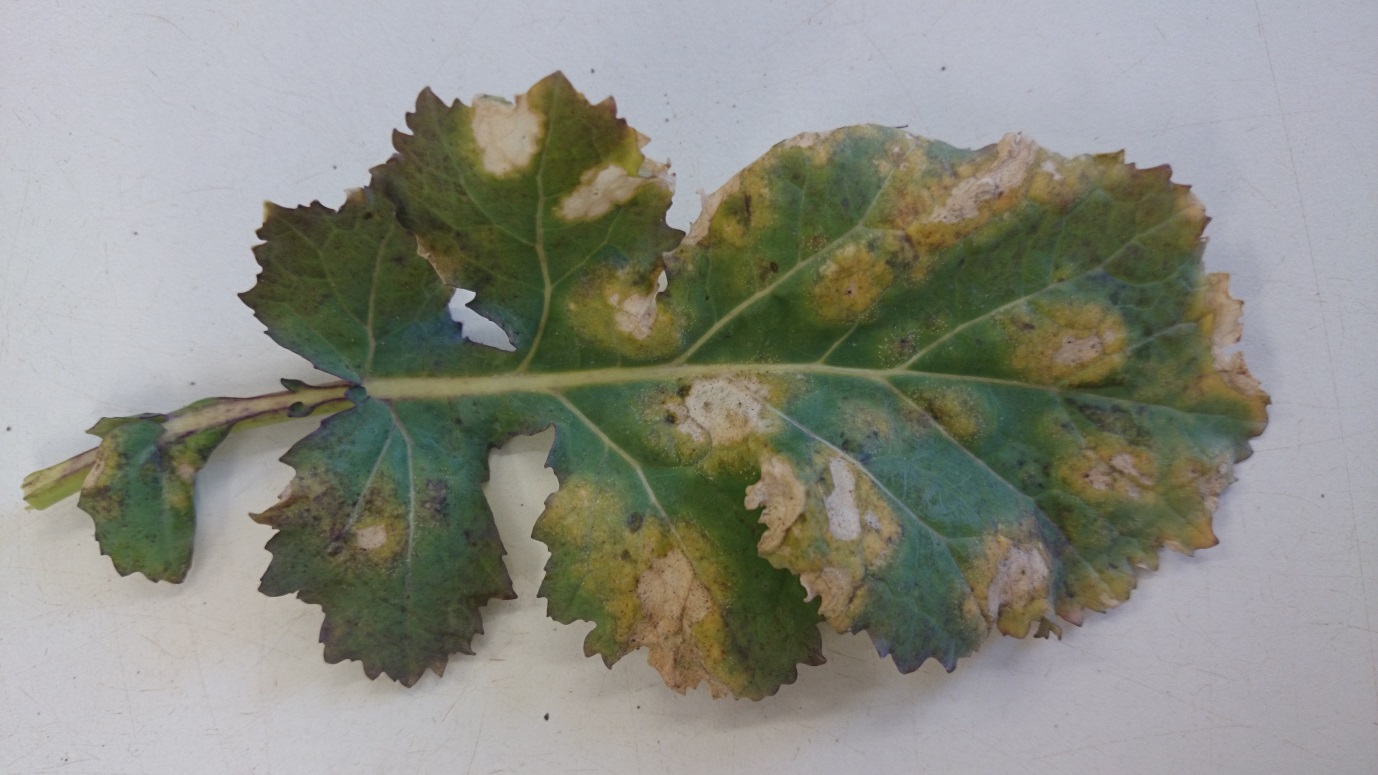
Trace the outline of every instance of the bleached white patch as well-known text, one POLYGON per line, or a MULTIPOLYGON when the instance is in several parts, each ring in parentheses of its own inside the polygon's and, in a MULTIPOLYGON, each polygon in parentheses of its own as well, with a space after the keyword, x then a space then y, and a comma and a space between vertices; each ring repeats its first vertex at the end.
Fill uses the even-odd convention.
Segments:
POLYGON ((812 148, 818 144, 824 136, 821 132, 803 132, 781 143, 782 147, 812 148))
POLYGON ((623 167, 616 164, 610 164, 600 169, 587 171, 582 177, 579 185, 561 200, 558 211, 560 217, 568 221, 591 220, 606 214, 616 205, 628 201, 640 186, 646 183, 648 179, 629 176, 623 167))
POLYGON ((387 531, 385 527, 381 525, 371 525, 361 529, 356 532, 356 545, 360 548, 366 550, 373 550, 382 547, 387 541, 387 531))
MULTIPOLYGON (((828 462, 834 489, 825 498, 825 505, 828 517, 830 533, 839 540, 854 540, 860 537, 863 517, 858 508, 855 495, 856 481, 850 465, 840 457, 834 457, 828 462)), ((879 522, 874 514, 868 514, 869 520, 879 522)))
POLYGON ((1034 548, 1023 548, 1012 545, 999 563, 995 577, 991 582, 987 592, 986 611, 992 622, 998 619, 1001 607, 1007 603, 1022 609, 1046 596, 1049 573, 1048 563, 1042 552, 1034 548))
POLYGON ((619 330, 639 340, 643 340, 650 336, 658 315, 656 300, 659 291, 655 290, 645 294, 628 293, 625 297, 616 292, 609 294, 607 300, 616 309, 614 323, 619 330))
POLYGON ((1062 180, 1062 176, 1057 167, 1051 159, 1046 159, 1041 166, 1042 171, 1050 173, 1054 181, 1058 181, 1062 180))
POLYGON ((475 98, 472 109, 471 128, 475 142, 482 153, 482 165, 485 171, 495 176, 504 176, 523 169, 528 166, 538 149, 543 135, 543 117, 531 109, 525 95, 520 95, 513 104, 496 97, 482 96, 475 98))

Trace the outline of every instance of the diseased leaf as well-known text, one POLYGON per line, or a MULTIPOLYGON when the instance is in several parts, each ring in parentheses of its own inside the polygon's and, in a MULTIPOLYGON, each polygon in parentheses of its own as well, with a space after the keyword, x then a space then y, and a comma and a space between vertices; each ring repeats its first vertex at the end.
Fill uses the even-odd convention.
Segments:
POLYGON ((347 384, 313 388, 285 383, 287 392, 251 398, 206 398, 167 415, 145 414, 132 417, 103 418, 87 432, 102 438, 101 446, 24 478, 25 499, 32 508, 45 508, 80 490, 78 505, 92 516, 102 552, 109 555, 121 576, 140 571, 153 581, 182 582, 190 566, 194 531, 194 480, 209 456, 231 430, 321 412, 337 411, 343 402, 347 384))
POLYGON ((391 203, 362 190, 354 191, 338 213, 319 204, 289 210, 269 203, 259 236, 266 241, 254 250, 264 270, 254 288, 240 295, 279 344, 307 357, 320 369, 357 384, 371 376, 442 374, 460 371, 460 332, 447 311, 451 294, 436 279, 433 269, 417 255, 415 239, 397 224, 391 203))
POLYGON ((755 554, 756 530, 741 507, 742 492, 749 481, 749 468, 720 460, 710 471, 684 459, 660 417, 670 384, 658 380, 550 391, 559 404, 550 414, 558 430, 549 461, 561 483, 535 526, 534 536, 548 545, 552 554, 540 594, 548 599, 550 615, 558 621, 589 620, 596 625, 585 641, 585 653, 600 655, 609 666, 629 651, 649 647, 650 661, 670 686, 682 692, 704 681, 714 696, 764 697, 796 677, 796 663, 822 664, 815 606, 806 604, 797 579, 771 567, 755 554))
MULTIPOLYGON (((94 519, 96 539, 121 576, 140 571, 152 581, 182 582, 191 563, 195 519, 193 497, 194 480, 209 456, 229 432, 230 426, 215 427, 178 437, 165 432, 166 416, 143 415, 132 417, 102 419, 88 432, 102 438, 92 467, 84 482, 78 505, 94 519)), ((198 408, 214 403, 217 399, 209 399, 188 408, 198 408)))
POLYGON ((511 356, 482 350, 470 356, 471 371, 548 370, 601 367, 673 352, 677 339, 675 321, 657 315, 653 301, 662 253, 675 247, 682 235, 663 222, 673 188, 665 166, 645 158, 639 149, 648 140, 617 117, 612 99, 592 106, 557 72, 511 103, 490 96, 446 107, 427 89, 406 121, 413 134, 395 134, 396 157, 374 171, 374 185, 396 203, 399 222, 416 235, 420 250, 447 284, 476 291, 472 309, 503 327, 518 354, 515 364, 511 356))
POLYGON ((1134 566, 1153 567, 1162 545, 1189 551, 1215 544, 1209 517, 1247 438, 1262 430, 1266 399, 1239 362, 1213 351, 1238 311, 1220 276, 1203 277, 1199 261, 1204 212, 1185 187, 1171 184, 1167 169, 1135 170, 1115 155, 1061 159, 1016 135, 971 153, 880 127, 859 127, 821 135, 805 135, 778 146, 717 193, 670 265, 675 279, 701 278, 707 292, 687 295, 701 332, 675 362, 713 364, 764 362, 792 377, 784 399, 765 402, 778 421, 760 454, 762 480, 747 496, 748 507, 765 506, 762 556, 796 573, 838 630, 867 631, 904 671, 933 656, 949 667, 976 647, 991 624, 1010 635, 1051 629, 1053 611, 1072 622, 1128 599, 1134 566))
POLYGON ((321 604, 327 614, 321 633, 327 662, 361 659, 370 678, 383 673, 412 686, 428 667, 441 674, 451 652, 470 653, 471 636, 482 631, 478 609, 491 598, 509 599, 515 596, 502 561, 503 549, 479 485, 487 476, 487 439, 493 420, 463 400, 387 403, 363 398, 361 405, 330 418, 282 459, 298 471, 282 501, 254 519, 279 529, 267 548, 275 555, 263 577, 261 591, 274 596, 296 592, 304 602, 321 604))
MULTIPOLYGON (((1138 567, 1153 568, 1163 546, 1188 553, 1215 544, 1210 517, 1251 437, 1263 431, 1268 400, 1238 355, 1240 303, 1229 297, 1226 277, 1202 272, 1204 209, 1164 168, 1138 170, 1116 155, 1057 157, 1017 134, 973 152, 874 125, 801 135, 775 147, 713 194, 687 236, 665 226, 671 178, 640 152, 647 140, 617 117, 612 101, 591 105, 558 73, 510 103, 492 98, 448 105, 424 91, 392 158, 341 209, 268 207, 258 286, 243 295, 275 340, 345 381, 235 403, 236 416, 277 417, 344 408, 284 456, 298 474, 280 503, 256 518, 279 529, 262 589, 323 605, 326 660, 355 659, 408 685, 470 647, 485 601, 512 596, 496 529, 481 492, 489 450, 516 434, 557 427, 549 462, 561 482, 534 529, 552 553, 541 590, 556 621, 593 621, 584 649, 610 664, 642 646, 669 686, 760 699, 822 659, 817 623, 868 635, 906 673, 933 657, 950 670, 991 632, 1044 636, 1128 599, 1138 567), (445 309, 455 287, 476 290, 475 309, 505 330, 513 352, 466 343, 445 309)), ((49 502, 82 466, 77 458, 26 483, 35 503, 49 502)), ((148 447, 161 426, 151 418, 110 430, 148 447)), ((137 487, 90 487, 112 510, 137 487)))

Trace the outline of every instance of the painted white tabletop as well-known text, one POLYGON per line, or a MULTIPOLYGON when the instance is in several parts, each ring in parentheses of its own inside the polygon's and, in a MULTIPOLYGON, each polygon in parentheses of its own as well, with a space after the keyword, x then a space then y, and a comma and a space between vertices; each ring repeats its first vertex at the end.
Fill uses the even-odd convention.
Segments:
POLYGON ((1378 765, 1378 42, 1378 6, 1368 2, 981 3, 977 2, 462 2, 196 3, 5 2, 0 8, 0 500, 0 771, 17 773, 752 772, 866 771, 1132 773, 1372 773, 1378 765), (311 422, 234 434, 201 476, 195 567, 180 587, 118 576, 94 544, 89 519, 70 500, 43 512, 25 511, 17 488, 22 475, 91 446, 82 431, 100 417, 173 409, 204 395, 250 395, 276 389, 278 377, 321 379, 304 361, 273 344, 235 294, 253 285, 260 202, 336 204, 390 153, 390 134, 427 84, 446 99, 518 92, 557 68, 593 99, 612 93, 627 120, 653 138, 646 153, 673 162, 679 193, 669 220, 684 229, 697 213, 700 198, 782 138, 859 122, 894 125, 970 148, 1017 129, 1063 155, 1121 149, 1140 167, 1170 163, 1211 212, 1207 260, 1246 302, 1243 353, 1273 399, 1270 424, 1215 515, 1220 546, 1144 574, 1131 602, 1052 641, 994 639, 950 675, 934 663, 903 677, 861 637, 823 634, 827 662, 761 703, 670 693, 639 652, 610 670, 581 654, 586 625, 555 625, 535 592, 547 553, 527 535, 554 478, 540 467, 550 437, 518 441, 495 455, 489 487, 520 599, 488 606, 476 656, 453 658, 443 679, 430 674, 412 689, 366 680, 358 664, 321 661, 319 608, 256 592, 271 531, 245 516, 271 504, 292 473, 275 459, 311 422))

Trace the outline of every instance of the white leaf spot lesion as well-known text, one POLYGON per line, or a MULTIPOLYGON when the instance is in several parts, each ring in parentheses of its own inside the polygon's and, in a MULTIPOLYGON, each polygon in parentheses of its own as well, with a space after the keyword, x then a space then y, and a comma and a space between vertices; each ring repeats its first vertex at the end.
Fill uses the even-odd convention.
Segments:
POLYGON ((998 621, 1002 608, 1011 607, 1022 612, 1032 606, 1042 612, 1046 607, 1050 570, 1048 562, 1040 549, 1011 544, 997 565, 995 575, 988 588, 986 599, 986 613, 992 623, 998 621))
POLYGON ((632 199, 640 188, 648 184, 661 186, 668 191, 673 191, 673 180, 668 171, 668 166, 645 158, 637 174, 632 176, 618 163, 610 163, 604 167, 588 170, 582 175, 579 185, 562 198, 557 209, 558 216, 567 221, 594 220, 607 214, 615 207, 632 199))
POLYGON ((379 549, 387 543, 388 535, 387 528, 379 524, 374 524, 362 528, 356 531, 355 538, 356 545, 361 549, 368 551, 379 549))
POLYGON ((658 315, 656 299, 660 289, 654 289, 646 294, 611 292, 607 297, 607 301, 615 308, 614 321, 616 328, 638 340, 644 340, 652 334, 658 315))
POLYGON ((857 483, 851 465, 841 457, 832 457, 829 462, 829 470, 833 483, 833 490, 825 497, 824 502, 828 517, 829 531, 835 539, 847 541, 857 540, 861 535, 863 519, 879 524, 876 516, 869 512, 863 515, 858 507, 856 493, 857 483))
POLYGON ((524 169, 528 166, 539 148, 544 129, 544 117, 532 109, 525 95, 519 95, 513 104, 497 97, 481 96, 473 101, 471 127, 474 140, 482 155, 482 166, 485 171, 494 176, 505 176, 524 169))

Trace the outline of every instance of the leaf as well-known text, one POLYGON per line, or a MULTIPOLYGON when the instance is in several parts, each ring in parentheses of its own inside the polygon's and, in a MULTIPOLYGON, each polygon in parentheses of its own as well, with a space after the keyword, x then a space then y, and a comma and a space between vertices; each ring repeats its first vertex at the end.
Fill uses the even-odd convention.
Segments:
MULTIPOLYGON (((191 564, 195 520, 193 500, 194 480, 209 456, 229 432, 229 427, 215 427, 181 436, 165 432, 166 416, 145 415, 103 419, 87 432, 102 438, 92 467, 83 484, 79 506, 93 518, 97 540, 122 576, 139 571, 153 581, 182 582, 191 564)), ((198 408, 215 403, 213 398, 188 408, 198 408)))
POLYGON ((612 99, 591 106, 559 73, 543 80, 513 102, 480 96, 472 106, 443 104, 427 89, 406 121, 413 134, 395 134, 396 158, 374 171, 375 185, 397 205, 399 222, 415 235, 420 249, 447 284, 477 292, 471 308, 503 327, 518 354, 515 367, 511 356, 485 351, 470 356, 473 371, 574 369, 616 365, 624 359, 668 354, 676 344, 672 320, 645 321, 648 297, 654 295, 661 254, 675 247, 682 235, 663 223, 673 187, 664 166, 645 158, 640 151, 647 139, 618 118, 612 99), (615 296, 611 313, 603 301, 615 296), (641 336, 629 336, 621 328, 632 328, 641 336))
POLYGON ((298 474, 280 503, 254 519, 279 529, 267 546, 274 556, 260 587, 268 596, 296 592, 303 601, 321 604, 327 614, 321 635, 328 663, 360 658, 372 679, 381 673, 412 686, 428 668, 442 674, 450 653, 470 653, 471 637, 483 631, 477 609, 491 598, 515 597, 501 558, 504 551, 481 491, 475 483, 486 479, 489 419, 459 401, 409 402, 392 405, 365 399, 359 407, 335 416, 283 458, 298 474))
POLYGON ((260 237, 266 241, 254 251, 264 269, 255 287, 241 295, 281 346, 309 354, 317 367, 356 384, 373 375, 450 373, 458 370, 455 347, 461 339, 447 311, 450 295, 437 281, 428 264, 417 255, 415 239, 397 224, 391 204, 362 190, 353 192, 339 213, 319 205, 289 210, 269 204, 260 237))
POLYGON ((144 414, 131 417, 103 418, 87 432, 102 438, 101 446, 25 478, 23 485, 26 500, 32 508, 45 508, 80 490, 78 505, 94 519, 96 539, 122 576, 140 571, 153 581, 181 582, 190 568, 194 529, 194 480, 210 455, 232 429, 340 409, 347 385, 312 388, 284 383, 290 389, 283 393, 251 398, 211 398, 200 400, 167 415, 144 414))
MULTIPOLYGON (((1215 544, 1210 517, 1251 437, 1263 431, 1268 400, 1235 352, 1241 303, 1229 297, 1226 277, 1202 272, 1204 209, 1164 168, 1137 170, 1118 155, 1060 157, 1015 134, 974 152, 873 125, 802 135, 775 147, 711 196, 687 236, 664 225, 671 187, 667 169, 641 155, 646 139, 617 117, 611 100, 591 105, 558 73, 511 102, 486 97, 446 106, 427 90, 395 140, 397 154, 339 209, 268 207, 258 286, 243 295, 274 339, 345 382, 253 399, 279 415, 344 407, 283 457, 298 473, 280 503, 256 518, 278 529, 262 590, 323 605, 326 660, 355 659, 408 685, 471 647, 485 602, 512 596, 495 527, 481 492, 489 450, 516 434, 557 427, 549 462, 561 482, 533 531, 552 551, 541 591, 556 621, 592 621, 584 649, 609 664, 642 647, 670 687, 760 699, 796 677, 797 665, 822 662, 817 623, 868 635, 906 673, 933 657, 950 670, 991 632, 1045 636, 1123 602, 1163 546, 1188 553, 1215 544), (445 309, 455 287, 477 291, 474 309, 503 328, 515 351, 466 343, 445 309)), ((43 483, 69 479, 73 463, 41 473, 43 483)), ((33 485, 33 497, 50 498, 57 484, 33 485)))

